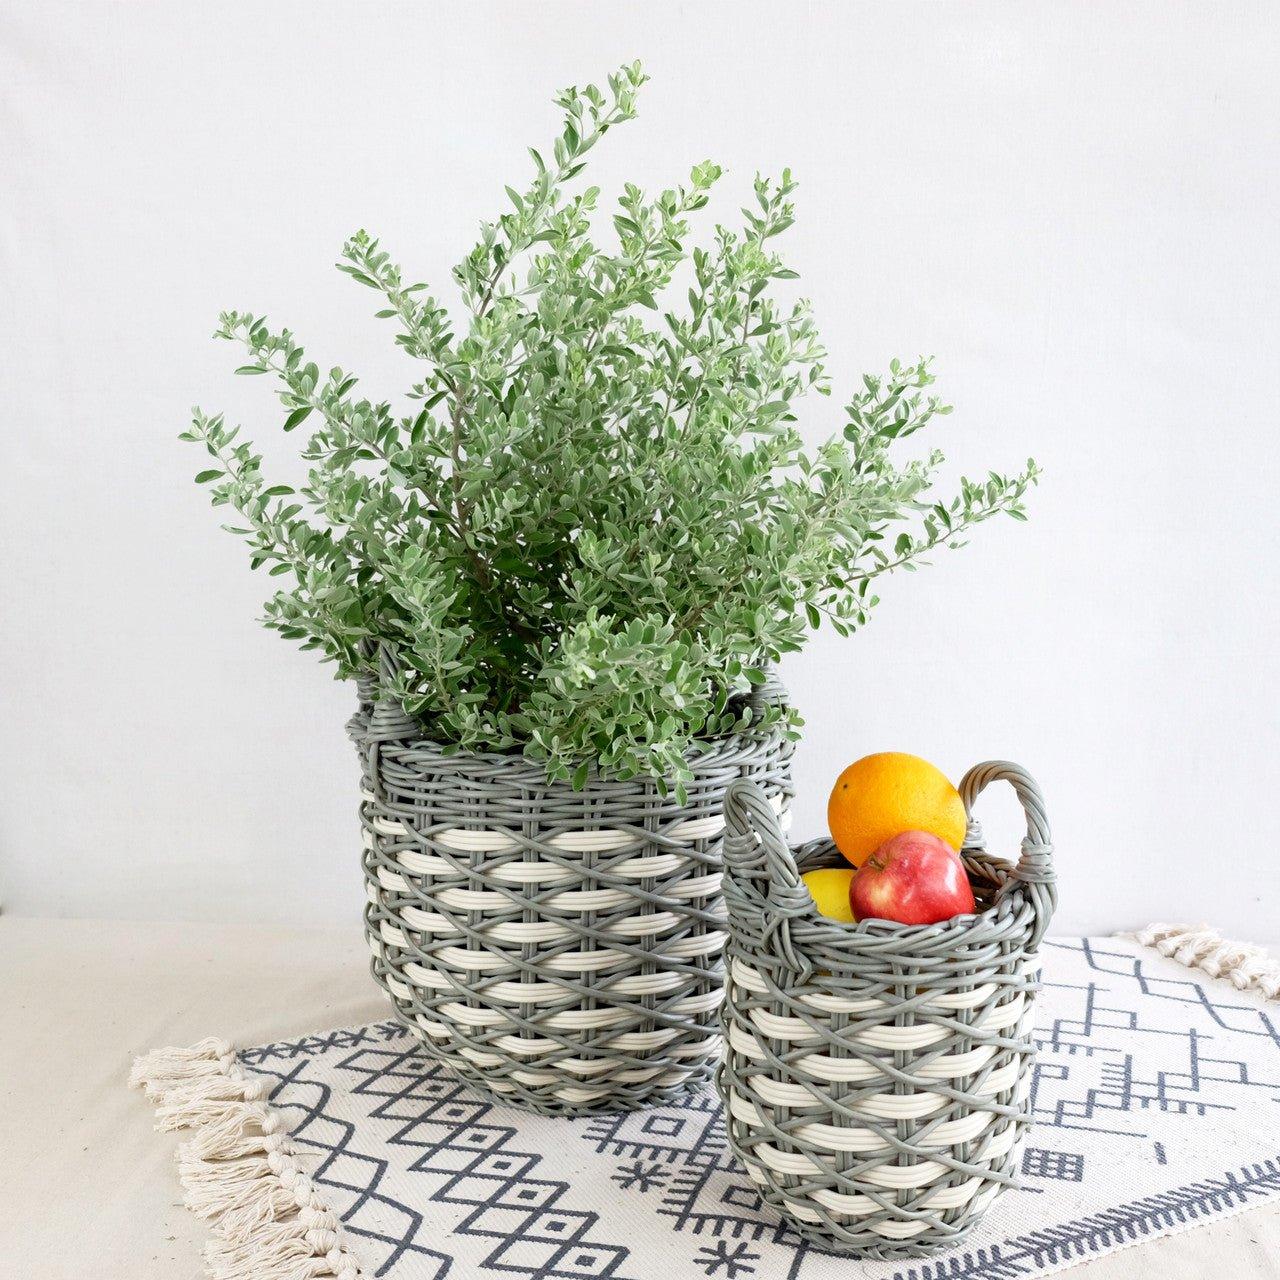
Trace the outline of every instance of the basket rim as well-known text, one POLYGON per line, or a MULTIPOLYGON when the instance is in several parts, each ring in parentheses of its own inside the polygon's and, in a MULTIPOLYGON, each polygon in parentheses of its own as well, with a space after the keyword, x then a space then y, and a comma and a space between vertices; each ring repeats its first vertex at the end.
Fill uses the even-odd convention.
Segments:
MULTIPOLYGON (((1015 865, 1008 860, 980 851, 960 850, 960 854, 970 870, 978 870, 997 891, 997 900, 981 911, 954 916, 933 924, 913 925, 870 917, 850 924, 820 915, 813 901, 802 911, 788 916, 788 926, 794 941, 803 948, 839 949, 863 942, 862 953, 868 950, 906 955, 917 942, 935 950, 940 944, 960 945, 973 939, 968 935, 986 932, 985 942, 1015 936, 1019 932, 1029 932, 1034 922, 1034 910, 1015 875, 1015 865)), ((814 859, 838 851, 831 837, 820 837, 792 847, 800 871, 815 869, 814 859)))
MULTIPOLYGON (((570 788, 569 782, 548 782, 544 761, 515 748, 509 751, 478 751, 438 741, 424 735, 391 738, 377 741, 384 759, 402 751, 419 753, 458 773, 480 773, 501 772, 505 781, 528 779, 529 784, 547 789, 570 788)), ((776 746, 793 745, 797 738, 783 726, 775 724, 756 734, 748 730, 706 739, 695 739, 682 756, 694 772, 711 772, 744 760, 754 759, 776 746)), ((593 761, 587 782, 635 787, 658 782, 648 775, 636 774, 626 778, 600 771, 597 763, 593 761)))

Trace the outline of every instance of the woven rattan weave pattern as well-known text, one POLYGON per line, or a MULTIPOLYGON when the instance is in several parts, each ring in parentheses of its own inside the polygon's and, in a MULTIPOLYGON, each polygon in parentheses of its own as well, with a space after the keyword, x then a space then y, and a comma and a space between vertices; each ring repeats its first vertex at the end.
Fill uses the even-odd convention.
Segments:
POLYGON ((388 702, 366 702, 348 727, 364 762, 362 813, 367 894, 366 925, 376 979, 429 1052, 489 1097, 555 1115, 627 1109, 659 1101, 711 1075, 718 1046, 718 1011, 723 995, 724 910, 720 893, 724 792, 735 779, 752 779, 774 816, 789 809, 791 744, 778 734, 724 738, 689 754, 693 776, 686 805, 660 795, 652 781, 591 778, 582 790, 547 784, 541 765, 514 755, 452 753, 421 739, 412 721, 388 702))
POLYGON ((980 828, 971 818, 963 856, 978 898, 979 912, 927 927, 872 920, 849 925, 819 918, 799 873, 817 866, 846 865, 828 840, 789 850, 766 797, 750 783, 735 783, 726 795, 725 896, 730 918, 722 1064, 715 1077, 725 1104, 729 1141, 766 1203, 781 1212, 800 1234, 830 1250, 883 1259, 921 1256, 958 1242, 1015 1174, 1017 1145, 1029 1121, 1031 1003, 1038 969, 1036 949, 1056 903, 1049 834, 1042 801, 1034 782, 1016 765, 996 761, 970 770, 960 788, 967 809, 989 781, 1012 782, 1027 813, 1028 833, 1017 868, 984 855, 980 828))

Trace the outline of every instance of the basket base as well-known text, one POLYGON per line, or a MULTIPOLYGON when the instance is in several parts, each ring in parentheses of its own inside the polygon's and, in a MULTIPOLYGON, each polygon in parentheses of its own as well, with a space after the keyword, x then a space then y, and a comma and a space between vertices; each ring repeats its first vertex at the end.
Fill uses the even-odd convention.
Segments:
POLYGON ((444 1064, 450 1072, 488 1103, 546 1115, 570 1118, 636 1111, 678 1100, 690 1091, 710 1083, 719 1055, 719 1037, 709 1039, 706 1059, 687 1062, 678 1069, 679 1079, 670 1081, 671 1070, 661 1073, 669 1079, 602 1086, 600 1096, 586 1100, 567 1099, 556 1095, 572 1082, 534 1087, 509 1078, 505 1073, 460 1064, 457 1055, 443 1050, 422 1030, 394 997, 389 997, 397 1021, 414 1036, 424 1056, 444 1064))
POLYGON ((886 1240, 876 1243, 858 1244, 842 1240, 834 1234, 819 1227, 803 1223, 761 1200, 763 1207, 792 1233, 825 1252, 855 1259, 892 1262, 931 1257, 949 1250, 962 1243, 985 1217, 985 1209, 971 1218, 944 1239, 922 1244, 913 1244, 910 1240, 898 1242, 886 1240))

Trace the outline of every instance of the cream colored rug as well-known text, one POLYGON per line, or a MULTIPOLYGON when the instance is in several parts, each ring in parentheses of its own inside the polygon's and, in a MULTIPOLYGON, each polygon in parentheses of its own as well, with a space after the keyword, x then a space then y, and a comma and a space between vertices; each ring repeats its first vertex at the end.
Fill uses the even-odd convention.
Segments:
POLYGON ((133 1078, 156 1104, 159 1128, 192 1131, 179 1159, 188 1206, 210 1220, 209 1272, 220 1280, 311 1280, 315 1278, 418 1280, 830 1280, 855 1274, 868 1280, 996 1280, 1043 1275, 1142 1240, 1192 1227, 1280 1196, 1280 967, 1258 949, 1229 943, 1209 929, 1156 925, 1133 938, 1053 938, 1044 943, 1044 987, 1037 1001, 1037 1059, 1032 1096, 1035 1124, 1021 1150, 1021 1187, 1005 1194, 960 1248, 908 1263, 851 1262, 806 1245, 765 1209, 724 1145, 718 1097, 709 1088, 658 1109, 578 1120, 542 1118, 480 1100, 423 1054, 397 1023, 385 1022, 239 1050, 216 1039, 140 1058, 133 1078))

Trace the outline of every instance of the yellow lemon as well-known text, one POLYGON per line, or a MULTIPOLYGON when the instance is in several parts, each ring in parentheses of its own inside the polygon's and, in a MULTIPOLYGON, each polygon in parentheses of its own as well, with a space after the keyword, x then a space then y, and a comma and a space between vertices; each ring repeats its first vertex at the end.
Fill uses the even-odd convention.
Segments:
POLYGON ((850 903, 850 886, 854 873, 850 868, 828 868, 809 871, 803 874, 802 878, 820 914, 831 919, 854 924, 855 918, 850 903))
POLYGON ((856 868, 887 840, 905 831, 923 831, 934 835, 958 851, 962 845, 967 826, 964 805, 956 789, 941 771, 925 760, 907 753, 889 752, 866 756, 845 769, 836 781, 829 800, 828 821, 831 834, 839 850, 856 868))

